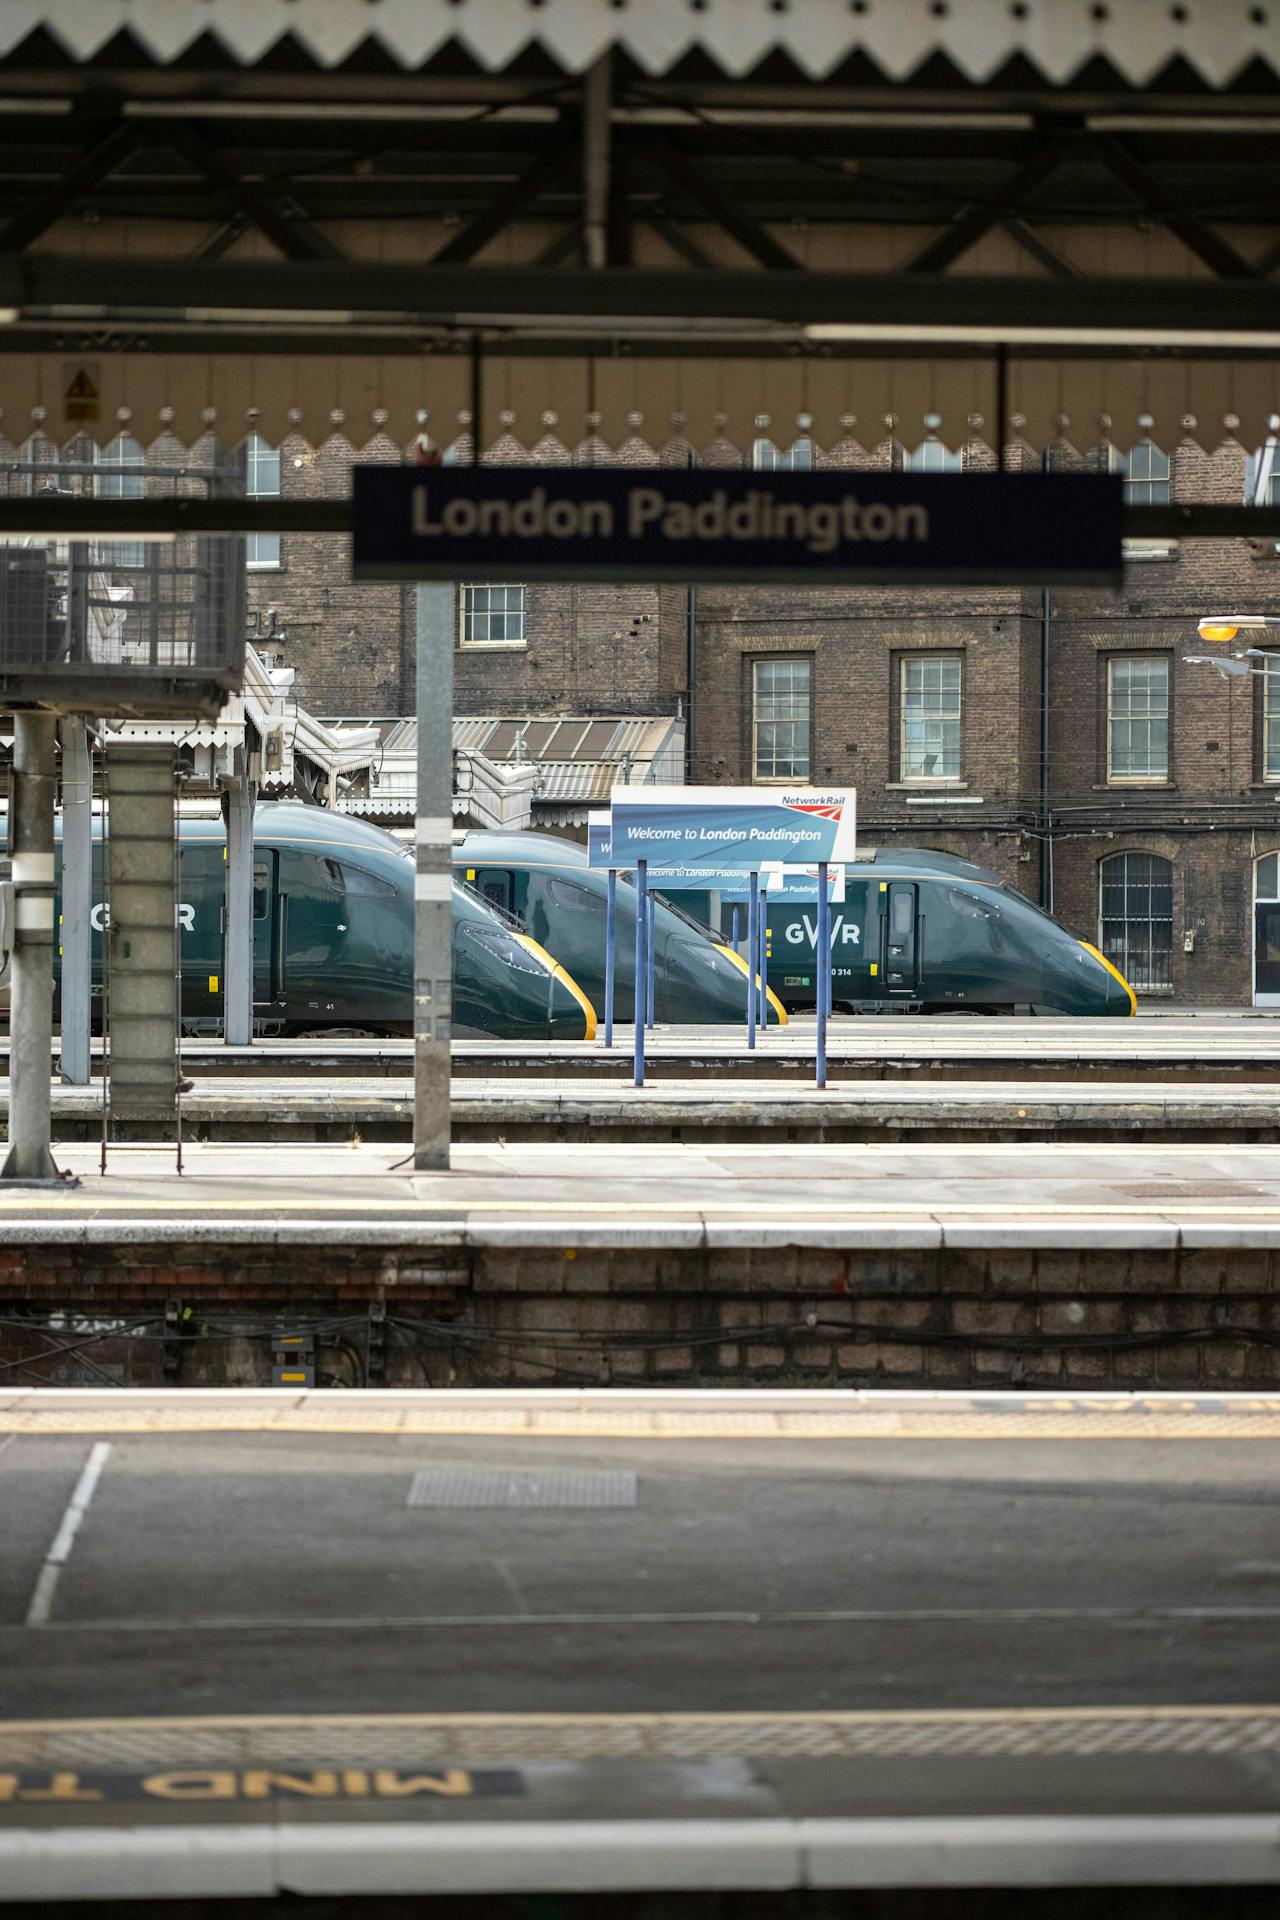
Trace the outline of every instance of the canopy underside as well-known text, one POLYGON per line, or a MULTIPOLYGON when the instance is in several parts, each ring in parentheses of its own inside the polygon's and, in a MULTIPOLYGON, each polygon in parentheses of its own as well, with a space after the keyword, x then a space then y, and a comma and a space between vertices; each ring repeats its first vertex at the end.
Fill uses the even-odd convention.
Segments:
POLYGON ((212 54, 243 67, 291 60, 330 70, 355 62, 414 71, 450 52, 493 72, 530 59, 578 74, 612 46, 648 73, 666 73, 688 62, 738 77, 780 59, 811 80, 825 80, 857 57, 891 81, 903 82, 934 63, 945 64, 969 81, 983 84, 1014 62, 1059 85, 1094 64, 1133 86, 1146 86, 1173 65, 1219 88, 1256 63, 1277 66, 1276 28, 1267 8, 1229 0, 1113 0, 1109 6, 1077 0, 879 0, 789 0, 699 0, 638 0, 629 7, 616 0, 220 0, 216 10, 205 0, 8 0, 0 14, 0 57, 14 53, 37 34, 78 62, 120 53, 123 39, 148 60, 169 65, 212 54))
MULTIPOLYGON (((997 368, 990 358, 850 358, 797 362, 752 358, 592 358, 486 355, 481 367, 482 445, 511 457, 648 459, 692 450, 715 463, 747 458, 760 438, 784 449, 803 436, 837 461, 895 440, 909 449, 932 437, 953 448, 977 441, 994 446, 998 416, 997 368)), ((0 433, 14 447, 38 433, 60 445, 81 434, 103 447, 123 432, 147 446, 163 434, 188 447, 209 433, 229 447, 256 433, 275 446, 293 434, 315 447, 336 435, 360 449, 378 437, 402 448, 423 434, 440 449, 472 436, 473 365, 461 355, 66 354, 0 356, 0 433)), ((1007 436, 1039 451, 1060 441, 1082 452, 1107 442, 1124 449, 1148 439, 1167 449, 1189 439, 1208 451, 1228 442, 1259 447, 1280 419, 1280 358, 1230 360, 1011 359, 1007 368, 1007 436)))

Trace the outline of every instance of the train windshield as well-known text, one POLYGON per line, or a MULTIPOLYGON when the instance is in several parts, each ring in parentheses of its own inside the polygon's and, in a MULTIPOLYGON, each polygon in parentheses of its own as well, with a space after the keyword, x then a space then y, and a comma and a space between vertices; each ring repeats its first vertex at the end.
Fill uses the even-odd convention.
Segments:
POLYGON ((714 941, 715 937, 712 930, 680 907, 674 904, 670 897, 655 886, 654 891, 660 895, 664 907, 670 912, 685 926, 699 934, 705 939, 714 941))
POLYGON ((514 970, 544 978, 547 971, 546 964, 502 927, 462 922, 458 928, 459 934, 514 970))

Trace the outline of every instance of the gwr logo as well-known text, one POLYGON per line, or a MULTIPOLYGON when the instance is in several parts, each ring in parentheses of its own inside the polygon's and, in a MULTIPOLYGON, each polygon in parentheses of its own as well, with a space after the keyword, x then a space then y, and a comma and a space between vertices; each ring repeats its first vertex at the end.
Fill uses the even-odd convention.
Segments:
MULTIPOLYGON (((106 930, 110 925, 110 909, 106 902, 98 902, 91 910, 90 918, 93 929, 100 932, 106 930)), ((194 904, 178 903, 175 910, 175 924, 185 931, 194 931, 194 904)))
MULTIPOLYGON (((846 944, 859 945, 861 941, 861 929, 859 924, 846 921, 843 913, 834 913, 831 918, 831 939, 833 947, 846 944)), ((808 943, 816 952, 817 940, 817 922, 807 914, 801 915, 801 921, 788 924, 785 931, 785 939, 792 945, 803 944, 807 936, 808 943)))

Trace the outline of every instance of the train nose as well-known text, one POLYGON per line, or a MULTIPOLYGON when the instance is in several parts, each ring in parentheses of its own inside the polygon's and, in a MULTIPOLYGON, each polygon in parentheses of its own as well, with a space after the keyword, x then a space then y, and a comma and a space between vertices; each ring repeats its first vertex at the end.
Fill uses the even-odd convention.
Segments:
POLYGON ((1080 941, 1080 945, 1095 962, 1103 977, 1095 982, 1101 994, 1102 1004, 1099 1011, 1108 1016, 1129 1017, 1137 1014, 1137 1001, 1133 990, 1113 963, 1088 942, 1080 941))
POLYGON ((558 1039, 591 1040, 595 1037, 597 1022, 595 1008, 578 985, 562 967, 557 966, 552 986, 549 1019, 550 1037, 558 1039))

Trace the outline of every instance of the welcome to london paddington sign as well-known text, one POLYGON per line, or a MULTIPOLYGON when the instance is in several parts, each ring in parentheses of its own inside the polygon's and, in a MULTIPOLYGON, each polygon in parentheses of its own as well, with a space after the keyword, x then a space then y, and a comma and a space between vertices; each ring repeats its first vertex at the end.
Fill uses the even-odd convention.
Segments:
POLYGON ((1120 578, 1123 493, 1120 477, 1082 474, 927 474, 861 471, 774 472, 526 467, 357 467, 353 475, 353 576, 368 581, 399 579, 827 583, 1115 584, 1120 578))

